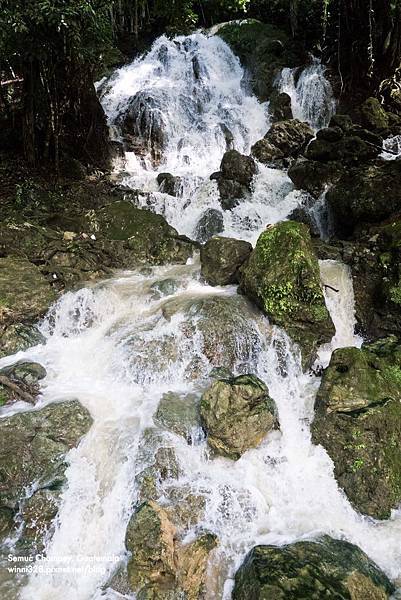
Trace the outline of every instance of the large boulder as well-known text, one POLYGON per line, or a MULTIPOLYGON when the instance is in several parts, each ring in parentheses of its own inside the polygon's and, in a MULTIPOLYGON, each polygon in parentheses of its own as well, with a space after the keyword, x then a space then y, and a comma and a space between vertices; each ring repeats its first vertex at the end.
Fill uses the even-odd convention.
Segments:
POLYGON ((195 541, 188 544, 180 544, 176 538, 176 529, 169 519, 166 511, 155 502, 151 501, 141 505, 133 515, 128 525, 126 536, 126 545, 132 556, 128 563, 128 578, 131 589, 141 598, 151 598, 155 600, 177 600, 184 598, 191 600, 197 600, 203 597, 205 592, 206 572, 210 552, 217 546, 217 540, 214 535, 206 533, 198 537, 195 541))
POLYGON ((257 546, 253 548, 236 574, 232 600, 310 600, 315 599, 384 600, 388 599, 394 591, 394 587, 387 577, 367 555, 356 546, 345 541, 333 539, 327 535, 316 541, 302 541, 280 547, 274 546, 257 546))
POLYGON ((319 263, 313 249, 308 226, 288 220, 269 227, 261 234, 249 259, 241 269, 240 276, 240 289, 263 310, 272 322, 284 328, 287 332, 302 348, 304 365, 308 366, 312 363, 319 345, 331 340, 334 333, 333 323, 326 307, 320 279, 319 263))
POLYGON ((284 158, 284 153, 277 147, 270 143, 267 139, 263 138, 264 139, 259 140, 252 146, 251 151, 252 156, 261 163, 269 165, 274 165, 276 161, 284 158))
POLYGON ((308 159, 321 162, 338 161, 349 164, 356 164, 377 158, 382 151, 382 138, 375 134, 358 126, 354 125, 345 133, 338 127, 331 127, 323 129, 318 132, 315 140, 310 143, 305 154, 308 159))
POLYGON ((124 247, 131 258, 133 264, 137 263, 146 262, 153 264, 180 263, 185 263, 192 254, 193 246, 187 238, 179 236, 176 230, 168 224, 162 216, 149 211, 138 208, 128 201, 123 200, 109 204, 95 214, 96 229, 109 241, 125 242, 124 247))
POLYGON ((380 132, 387 129, 389 125, 389 118, 388 114, 384 109, 377 98, 371 97, 363 102, 357 109, 357 116, 362 125, 368 129, 374 131, 378 131, 380 132))
POLYGON ((361 223, 377 223, 387 218, 401 210, 401 187, 399 183, 401 175, 401 161, 381 161, 349 169, 345 172, 339 180, 328 192, 326 197, 330 208, 334 230, 337 235, 342 238, 351 236, 356 226, 361 223))
POLYGON ((34 489, 34 496, 38 490, 54 490, 63 483, 65 466, 64 457, 67 452, 78 444, 81 438, 90 428, 92 421, 88 411, 76 400, 51 404, 40 410, 18 413, 0 420, 0 515, 8 517, 8 534, 13 526, 13 518, 24 505, 27 490, 34 489))
POLYGON ((401 500, 401 347, 396 339, 391 338, 365 345, 361 349, 347 348, 336 350, 333 354, 328 368, 324 371, 321 385, 316 398, 316 414, 312 429, 314 442, 323 445, 334 462, 336 479, 356 509, 361 512, 380 519, 388 518, 392 509, 397 507, 401 500))
POLYGON ((219 192, 223 209, 228 210, 237 205, 241 198, 244 198, 250 190, 252 180, 256 172, 256 165, 252 157, 243 155, 235 150, 229 150, 224 155, 221 164, 219 176, 217 178, 219 192))
POLYGON ((270 398, 266 385, 259 379, 252 375, 243 375, 227 380, 216 381, 202 396, 200 407, 200 412, 203 426, 206 432, 209 445, 217 453, 237 461, 246 450, 258 446, 268 432, 277 426, 277 418, 275 402, 270 398))
POLYGON ((210 239, 201 249, 200 260, 201 258, 201 274, 206 281, 211 285, 225 285, 238 283, 238 271, 241 266, 248 258, 252 250, 252 245, 248 242, 231 238, 221 237, 216 236, 210 239))
POLYGON ((310 160, 299 159, 288 168, 288 176, 294 184, 295 188, 299 190, 304 190, 316 197, 320 196, 324 191, 328 185, 335 183, 339 180, 344 170, 340 162, 328 162, 326 163, 310 160))
POLYGON ((46 312, 50 305, 56 298, 56 294, 40 271, 38 267, 33 264, 26 259, 18 257, 9 256, 4 258, 0 258, 0 324, 26 319, 36 320, 46 312))
POLYGON ((297 119, 292 119, 284 121, 280 121, 273 124, 265 136, 265 139, 268 143, 277 148, 287 157, 295 157, 302 153, 314 136, 314 132, 308 124, 297 119))

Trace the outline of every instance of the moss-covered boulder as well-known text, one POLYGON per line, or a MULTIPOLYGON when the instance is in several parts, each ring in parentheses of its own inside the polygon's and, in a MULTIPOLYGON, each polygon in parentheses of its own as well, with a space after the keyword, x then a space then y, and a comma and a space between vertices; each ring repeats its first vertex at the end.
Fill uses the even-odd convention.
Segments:
POLYGON ((263 310, 272 322, 284 328, 287 332, 302 348, 304 366, 310 365, 320 344, 330 341, 334 333, 334 327, 326 306, 320 280, 319 264, 313 249, 308 226, 288 220, 269 227, 260 236, 254 250, 240 272, 240 289, 263 310))
POLYGON ((394 591, 394 587, 387 577, 367 555, 356 546, 347 542, 324 536, 320 540, 299 542, 280 547, 272 546, 257 546, 253 548, 236 574, 232 600, 320 600, 324 598, 336 600, 388 600, 394 591))
POLYGON ((186 238, 179 236, 176 230, 168 224, 162 216, 149 211, 138 208, 128 201, 118 201, 106 206, 96 213, 95 219, 99 232, 107 239, 113 241, 125 241, 124 245, 136 262, 149 262, 153 264, 178 263, 185 263, 192 254, 193 247, 190 241, 186 238))
POLYGON ((389 117, 377 98, 371 97, 363 102, 357 109, 357 116, 363 126, 373 131, 382 131, 387 129, 389 125, 389 117))
POLYGON ((339 180, 328 192, 326 198, 331 211, 333 227, 337 236, 343 238, 351 236, 356 226, 362 223, 378 223, 401 210, 401 187, 399 183, 401 176, 401 161, 380 161, 349 169, 345 172, 339 180))
POLYGON ((231 238, 221 237, 216 236, 209 240, 201 249, 201 276, 211 285, 225 285, 238 283, 238 272, 240 267, 248 258, 252 250, 252 245, 248 242, 231 238))
POLYGON ((10 257, 0 258, 0 324, 25 319, 37 319, 45 313, 51 304, 56 298, 56 294, 40 271, 39 268, 25 259, 18 257, 8 256, 10 257))
POLYGON ((190 544, 182 545, 177 541, 175 527, 170 521, 165 510, 156 503, 151 501, 141 505, 133 515, 128 525, 126 536, 126 545, 132 556, 128 563, 128 578, 131 589, 138 594, 138 598, 158 600, 178 600, 182 598, 193 600, 203 597, 208 559, 210 552, 217 544, 216 537, 211 534, 204 534, 190 544))
POLYGON ((36 326, 22 323, 15 323, 7 326, 2 330, 0 330, 0 357, 8 356, 27 349, 31 347, 45 342, 45 339, 36 326))
POLYGON ((274 147, 278 148, 282 152, 285 157, 294 157, 303 152, 310 141, 314 136, 314 132, 308 124, 297 119, 292 119, 284 121, 280 121, 273 124, 265 136, 265 140, 274 147))
POLYGON ((11 527, 13 518, 23 505, 27 489, 35 482, 35 490, 56 490, 63 482, 65 468, 64 457, 67 452, 78 444, 81 438, 90 428, 92 421, 88 411, 82 407, 78 401, 73 400, 60 403, 51 404, 42 409, 16 414, 0 420, 0 513, 9 515, 11 527))
POLYGON ((339 349, 334 352, 329 366, 324 372, 316 403, 316 415, 312 428, 313 442, 323 445, 334 462, 336 479, 356 509, 361 512, 380 519, 388 518, 392 509, 397 507, 401 500, 401 347, 396 339, 389 338, 365 345, 361 349, 351 348, 339 349))
POLYGON ((40 389, 40 381, 46 377, 46 370, 40 364, 26 361, 20 361, 9 366, 0 369, 0 405, 7 404, 18 400, 22 400, 27 402, 34 403, 40 389))
POLYGON ((202 397, 200 407, 200 412, 203 426, 206 432, 209 445, 217 453, 237 461, 246 450, 258 446, 268 432, 277 427, 277 413, 275 403, 270 397, 266 385, 259 379, 252 375, 244 375, 227 380, 215 381, 202 397))

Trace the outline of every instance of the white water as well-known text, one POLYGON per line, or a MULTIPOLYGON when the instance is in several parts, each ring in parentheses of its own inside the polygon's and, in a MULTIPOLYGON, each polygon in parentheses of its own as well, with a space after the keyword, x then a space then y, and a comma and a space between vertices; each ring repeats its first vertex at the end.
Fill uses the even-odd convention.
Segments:
POLYGON ((383 151, 380 157, 386 160, 395 160, 401 158, 401 135, 395 135, 397 136, 392 136, 384 140, 383 145, 383 151))
POLYGON ((336 109, 336 102, 333 93, 332 86, 325 76, 326 69, 318 59, 314 58, 309 66, 302 70, 301 74, 297 68, 293 69, 287 68, 283 69, 280 77, 277 83, 279 90, 288 94, 291 99, 292 110, 294 118, 307 122, 316 130, 321 128, 327 126, 336 109))
MULTIPOLYGON (((208 581, 209 600, 231 597, 232 576, 247 551, 257 543, 285 543, 326 532, 359 544, 393 579, 401 576, 401 522, 396 512, 389 521, 377 523, 356 513, 339 490, 333 476, 333 465, 324 450, 311 444, 309 425, 313 418, 313 405, 319 379, 301 372, 300 358, 283 331, 272 327, 237 294, 234 287, 212 288, 200 282, 197 258, 192 265, 155 268, 150 274, 126 273, 94 287, 65 295, 56 305, 42 326, 47 343, 17 356, 40 361, 47 369, 41 404, 75 396, 91 412, 95 424, 77 449, 69 452, 68 487, 64 490, 55 533, 46 551, 50 558, 65 557, 60 564, 71 572, 31 576, 21 595, 22 600, 86 600, 115 597, 109 589, 104 597, 100 589, 109 581, 114 565, 102 562, 103 572, 73 573, 72 568, 82 568, 82 556, 116 556, 125 561, 124 532, 137 496, 135 477, 149 462, 138 449, 146 429, 155 425, 152 419, 162 395, 168 391, 200 394, 208 382, 209 371, 227 358, 229 348, 235 348, 234 372, 254 372, 266 382, 279 410, 280 430, 269 435, 259 448, 248 451, 237 462, 211 457, 201 435, 190 445, 180 437, 163 430, 156 445, 174 447, 183 473, 178 483, 203 496, 207 507, 198 525, 216 533, 221 543, 213 558, 217 576, 208 581), (228 315, 214 327, 215 361, 211 359, 202 331, 198 302, 208 302, 212 297, 230 305, 228 315), (154 283, 173 278, 177 289, 167 298, 155 293, 154 283), (230 318, 235 318, 235 334, 230 333, 230 318)), ((150 55, 117 73, 114 86, 103 99, 114 122, 133 94, 149 85, 166 114, 167 146, 161 167, 131 156, 125 182, 148 191, 154 189, 156 172, 170 170, 186 177, 186 192, 175 198, 156 192, 151 197, 152 209, 162 212, 181 233, 192 233, 205 207, 219 207, 215 184, 206 179, 219 165, 225 146, 215 129, 218 117, 210 97, 227 104, 227 119, 233 119, 234 145, 243 152, 268 128, 265 108, 239 88, 243 70, 222 41, 197 35, 171 42, 163 38, 156 43, 150 55), (199 82, 190 80, 194 52, 204 66, 206 94, 199 82), (206 109, 189 117, 179 95, 188 93, 206 109), (181 151, 180 136, 185 138, 187 161, 181 151), (162 60, 155 49, 168 46, 162 60)), ((254 241, 266 224, 285 218, 299 200, 284 172, 260 167, 251 197, 224 215, 225 233, 254 241)), ((322 281, 339 290, 338 294, 326 288, 326 301, 337 330, 331 345, 321 349, 319 361, 326 365, 333 348, 361 343, 354 335, 354 308, 352 283, 348 267, 332 261, 321 262, 322 281)), ((161 500, 165 502, 176 481, 168 480, 159 486, 161 500)), ((196 533, 189 527, 187 539, 196 533)), ((0 366, 14 359, 0 360, 0 366)))

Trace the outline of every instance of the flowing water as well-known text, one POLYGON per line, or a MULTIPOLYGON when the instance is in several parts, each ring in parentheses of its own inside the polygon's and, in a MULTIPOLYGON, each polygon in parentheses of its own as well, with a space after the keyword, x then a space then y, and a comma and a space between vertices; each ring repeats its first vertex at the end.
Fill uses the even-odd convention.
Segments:
MULTIPOLYGON (((231 286, 212 288, 201 281, 197 256, 186 265, 161 267, 117 274, 110 280, 63 296, 54 306, 41 326, 47 342, 19 355, 42 363, 48 371, 39 405, 75 397, 90 411, 95 423, 78 447, 68 454, 67 486, 63 492, 55 532, 47 547, 47 557, 59 561, 65 572, 32 575, 19 593, 22 600, 84 600, 119 597, 107 585, 116 563, 101 563, 101 569, 88 569, 78 574, 84 556, 113 556, 122 563, 127 559, 124 542, 126 525, 138 497, 137 474, 149 465, 158 446, 174 448, 181 472, 178 480, 168 479, 159 484, 160 502, 167 503, 176 489, 202 497, 206 507, 197 524, 187 525, 186 540, 192 539, 201 528, 217 533, 220 543, 213 555, 208 584, 208 599, 230 599, 234 573, 248 550, 257 543, 279 544, 312 537, 324 532, 355 542, 395 580, 401 576, 401 519, 395 510, 390 520, 380 523, 356 514, 334 480, 332 462, 322 448, 311 444, 310 426, 319 378, 302 372, 299 353, 282 330, 272 325, 231 286), (280 431, 271 432, 259 447, 248 451, 237 461, 211 457, 201 430, 190 431, 189 441, 160 427, 153 418, 161 398, 168 392, 197 399, 210 382, 210 371, 220 365, 239 373, 253 372, 266 382, 279 410, 280 431)), ((207 178, 218 167, 227 144, 219 132, 220 121, 232 131, 232 145, 244 153, 268 128, 268 110, 240 86, 244 74, 237 60, 221 39, 198 34, 174 40, 159 39, 148 55, 117 72, 102 99, 117 133, 119 116, 138 92, 154 100, 155 112, 166 128, 162 164, 155 164, 150 156, 128 157, 124 182, 143 191, 143 201, 162 214, 182 233, 193 233, 205 207, 220 208, 214 183, 207 178), (168 170, 185 178, 184 191, 176 199, 157 191, 155 180, 158 172, 168 170)), ((224 218, 224 233, 253 241, 267 224, 284 218, 300 200, 284 172, 259 166, 250 197, 224 218)), ((327 304, 337 330, 331 344, 320 349, 319 364, 326 365, 334 348, 362 343, 354 334, 355 319, 352 280, 348 267, 334 261, 322 261, 321 273, 327 304)), ((153 123, 156 117, 148 114, 143 122, 153 123)), ((0 366, 16 359, 12 357, 0 360, 0 366)))

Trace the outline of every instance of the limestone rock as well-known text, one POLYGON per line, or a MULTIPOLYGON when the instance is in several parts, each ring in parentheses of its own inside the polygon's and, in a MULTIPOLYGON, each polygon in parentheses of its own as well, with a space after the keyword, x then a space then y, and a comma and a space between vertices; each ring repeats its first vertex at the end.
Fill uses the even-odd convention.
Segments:
POLYGON ((254 375, 243 375, 229 380, 216 381, 202 396, 200 408, 202 422, 207 434, 208 443, 215 452, 236 460, 247 450, 258 445, 267 434, 271 430, 277 426, 277 419, 275 403, 270 397, 266 385, 254 375))

